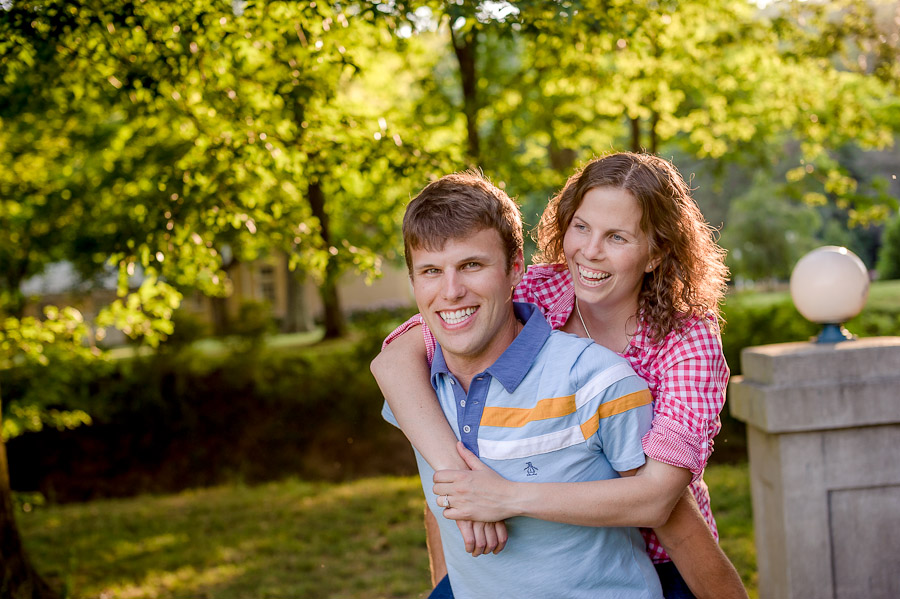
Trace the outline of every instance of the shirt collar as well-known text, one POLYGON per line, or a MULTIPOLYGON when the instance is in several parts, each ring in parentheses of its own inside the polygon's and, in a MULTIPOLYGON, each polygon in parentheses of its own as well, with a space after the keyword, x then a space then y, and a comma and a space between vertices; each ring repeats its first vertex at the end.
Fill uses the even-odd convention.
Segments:
MULTIPOLYGON (((523 329, 495 362, 484 371, 498 380, 509 393, 514 392, 531 367, 549 335, 552 329, 536 306, 530 303, 513 302, 513 307, 517 319, 525 323, 523 329)), ((450 374, 439 343, 436 348, 431 368, 431 382, 433 387, 437 388, 438 374, 450 374)))

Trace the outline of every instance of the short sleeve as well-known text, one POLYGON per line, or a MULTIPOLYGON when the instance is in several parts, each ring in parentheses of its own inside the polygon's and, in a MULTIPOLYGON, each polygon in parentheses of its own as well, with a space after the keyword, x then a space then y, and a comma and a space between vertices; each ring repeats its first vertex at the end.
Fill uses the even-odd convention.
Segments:
POLYGON ((621 472, 636 468, 644 464, 645 458, 641 439, 650 428, 653 415, 651 394, 645 382, 636 374, 628 362, 607 349, 591 343, 574 366, 572 373, 577 391, 574 397, 578 411, 584 410, 584 419, 581 428, 592 450, 603 454, 615 470, 621 472))
POLYGON ((646 463, 641 438, 650 427, 653 416, 651 404, 652 400, 649 390, 644 388, 619 395, 614 390, 611 397, 601 405, 598 434, 601 448, 613 468, 620 473, 637 468, 646 463), (604 409, 611 410, 604 414, 604 409))

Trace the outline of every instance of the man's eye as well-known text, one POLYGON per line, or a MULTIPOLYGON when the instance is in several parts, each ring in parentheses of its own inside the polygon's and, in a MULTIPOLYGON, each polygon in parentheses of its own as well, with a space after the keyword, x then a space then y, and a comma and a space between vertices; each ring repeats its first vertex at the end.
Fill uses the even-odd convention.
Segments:
POLYGON ((477 268, 481 266, 481 264, 477 262, 469 262, 464 265, 464 268, 468 269, 472 269, 477 268))
POLYGON ((428 275, 440 274, 440 270, 436 268, 430 268, 423 271, 423 274, 428 275))

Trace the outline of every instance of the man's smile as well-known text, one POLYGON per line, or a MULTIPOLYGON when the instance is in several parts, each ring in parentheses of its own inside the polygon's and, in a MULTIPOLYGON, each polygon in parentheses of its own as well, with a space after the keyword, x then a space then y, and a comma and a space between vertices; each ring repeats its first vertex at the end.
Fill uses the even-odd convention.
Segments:
POLYGON ((462 309, 457 310, 439 311, 438 313, 441 318, 446 324, 453 325, 460 324, 466 320, 479 309, 476 307, 467 307, 462 309))

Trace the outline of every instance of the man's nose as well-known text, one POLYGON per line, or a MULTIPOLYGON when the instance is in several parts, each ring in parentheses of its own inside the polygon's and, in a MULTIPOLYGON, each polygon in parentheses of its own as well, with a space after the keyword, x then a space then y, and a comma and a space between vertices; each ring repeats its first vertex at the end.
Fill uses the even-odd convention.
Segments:
POLYGON ((445 273, 442 284, 442 295, 444 299, 451 300, 455 300, 461 298, 465 293, 465 287, 459 273, 452 271, 445 273))

